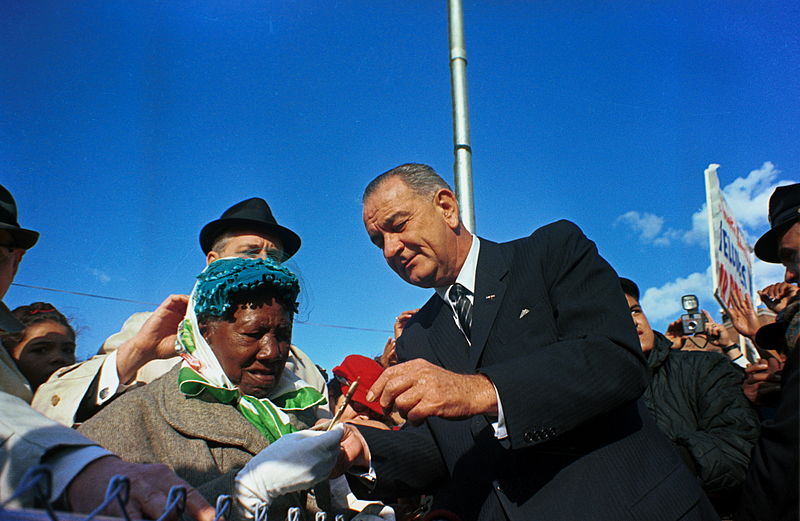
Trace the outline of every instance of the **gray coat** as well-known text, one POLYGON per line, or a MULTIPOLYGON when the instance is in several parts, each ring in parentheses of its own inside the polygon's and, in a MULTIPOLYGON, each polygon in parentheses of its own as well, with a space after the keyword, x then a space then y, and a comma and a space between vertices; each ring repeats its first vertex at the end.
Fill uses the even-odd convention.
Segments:
MULTIPOLYGON (((162 463, 167 465, 191 485, 197 488, 213 506, 218 494, 232 494, 235 475, 252 457, 270 443, 234 406, 185 396, 178 390, 178 375, 180 365, 151 383, 123 394, 80 427, 80 431, 127 461, 138 463, 162 463)), ((314 421, 314 409, 309 409, 303 418, 293 416, 292 423, 299 429, 308 428, 314 421)))

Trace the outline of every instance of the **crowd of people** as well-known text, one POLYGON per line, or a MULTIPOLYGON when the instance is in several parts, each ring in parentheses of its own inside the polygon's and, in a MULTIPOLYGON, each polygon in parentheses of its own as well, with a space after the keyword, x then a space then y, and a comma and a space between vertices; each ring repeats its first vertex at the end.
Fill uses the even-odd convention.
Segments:
MULTIPOLYGON (((214 519, 213 503, 221 493, 235 498, 229 519, 252 519, 266 506, 269 519, 285 519, 292 508, 309 520, 319 511, 354 519, 497 520, 797 520, 798 516, 798 416, 797 346, 800 335, 800 184, 777 188, 769 202, 770 229, 754 246, 758 258, 786 266, 786 278, 759 291, 760 299, 776 318, 764 326, 748 295, 735 295, 726 313, 737 335, 705 314, 704 328, 686 333, 677 319, 662 335, 649 325, 635 281, 619 277, 577 226, 567 221, 554 222, 521 239, 500 244, 472 235, 462 224, 454 191, 430 166, 406 163, 375 178, 363 192, 363 224, 391 269, 409 284, 435 290, 424 306, 398 314, 392 337, 374 358, 351 354, 331 370, 331 378, 292 342, 292 327, 301 286, 285 262, 301 248, 300 236, 278 223, 266 201, 257 197, 235 204, 200 230, 200 246, 207 262, 190 295, 169 295, 154 312, 133 314, 90 360, 75 363, 76 335, 67 318, 50 303, 38 302, 11 310, 0 302, 0 499, 5 508, 42 507, 32 496, 12 497, 26 471, 39 463, 50 468, 53 480, 48 502, 65 511, 90 512, 100 502, 108 479, 120 473, 132 477, 128 513, 139 518, 158 518, 173 484, 187 489, 187 514, 201 521, 214 519), (748 361, 739 334, 752 344, 761 358, 748 361)), ((36 244, 39 233, 20 226, 12 193, 0 186, 0 296, 5 295, 26 252, 36 244)))

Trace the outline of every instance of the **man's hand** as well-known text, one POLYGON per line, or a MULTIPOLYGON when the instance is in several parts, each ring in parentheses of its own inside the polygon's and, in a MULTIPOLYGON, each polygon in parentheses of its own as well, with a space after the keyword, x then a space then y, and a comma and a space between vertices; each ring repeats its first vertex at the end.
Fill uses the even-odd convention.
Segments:
POLYGON ((781 372, 783 364, 780 360, 773 358, 766 360, 760 360, 754 364, 749 364, 745 369, 745 380, 742 385, 743 392, 750 401, 757 406, 762 407, 769 407, 774 406, 779 394, 781 383, 781 372))
POLYGON ((130 383, 135 377, 139 369, 151 360, 170 358, 176 355, 175 343, 178 326, 185 315, 189 300, 189 295, 170 295, 159 306, 134 337, 120 346, 117 355, 117 369, 121 383, 130 383))
MULTIPOLYGON (((720 324, 716 323, 708 312, 704 310, 702 311, 706 318, 705 335, 706 339, 706 343, 702 348, 703 351, 715 352, 726 355, 729 359, 734 360, 743 355, 738 346, 730 350, 726 353, 723 349, 736 344, 735 340, 729 333, 725 327, 720 324)), ((688 347, 688 341, 683 350, 692 350, 688 347)))
POLYGON ((784 309, 788 303, 790 299, 794 297, 800 290, 798 286, 784 282, 772 284, 757 292, 763 303, 773 312, 778 313, 784 309))
POLYGON ((460 419, 479 414, 496 415, 498 410, 496 394, 493 383, 483 374, 465 375, 454 373, 421 359, 416 359, 387 368, 372 386, 367 395, 367 400, 379 402, 381 406, 388 414, 394 407, 412 424, 418 425, 431 416, 453 419, 460 419))
POLYGON ((686 341, 687 337, 683 332, 683 329, 681 319, 679 318, 669 324, 665 333, 664 334, 672 343, 671 349, 681 349, 686 341))
POLYGON ((333 471, 329 477, 334 478, 339 477, 353 467, 360 467, 368 470, 370 466, 371 455, 366 441, 358 429, 353 424, 343 423, 344 433, 340 441, 340 452, 333 471))
MULTIPOLYGON (((114 475, 120 474, 127 476, 130 482, 130 497, 125 509, 132 519, 157 519, 163 512, 170 488, 175 485, 186 487, 186 513, 198 521, 213 521, 215 517, 215 509, 208 504, 198 491, 190 486, 171 471, 166 465, 156 464, 136 464, 126 462, 115 456, 105 456, 90 463, 71 481, 67 489, 67 500, 72 510, 83 513, 89 513, 103 501, 108 483, 114 475)), ((120 516, 118 504, 114 501, 102 514, 112 516, 120 516)))
POLYGON ((761 326, 758 316, 749 295, 744 295, 735 291, 731 293, 729 305, 727 310, 733 326, 739 333, 753 340, 756 333, 761 326))

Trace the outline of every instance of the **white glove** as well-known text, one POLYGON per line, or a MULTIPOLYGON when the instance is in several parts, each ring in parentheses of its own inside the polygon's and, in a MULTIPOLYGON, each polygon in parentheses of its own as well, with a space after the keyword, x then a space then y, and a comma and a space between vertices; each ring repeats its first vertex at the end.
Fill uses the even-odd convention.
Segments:
POLYGON ((344 432, 340 425, 327 432, 306 430, 291 433, 283 436, 254 456, 236 476, 234 486, 236 499, 244 516, 248 519, 253 519, 256 505, 263 503, 267 506, 277 497, 290 493, 311 488, 315 484, 328 478, 334 467, 340 452, 339 444, 344 432))

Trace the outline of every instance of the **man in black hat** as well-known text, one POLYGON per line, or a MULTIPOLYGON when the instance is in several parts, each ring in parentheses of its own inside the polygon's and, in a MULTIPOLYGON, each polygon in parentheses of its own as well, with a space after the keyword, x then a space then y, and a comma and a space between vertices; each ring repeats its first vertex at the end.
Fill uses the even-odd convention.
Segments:
MULTIPOLYGON (((798 381, 798 346, 800 342, 800 295, 796 295, 778 316, 776 322, 762 327, 756 335, 756 341, 762 348, 779 349, 786 357, 781 376, 781 387, 774 418, 762 422, 760 436, 751 458, 751 462, 743 489, 744 493, 737 520, 798 520, 798 445, 800 441, 800 426, 798 420, 800 387, 798 381)), ((794 284, 800 283, 800 183, 776 188, 769 202, 770 229, 757 242, 754 249, 757 257, 766 262, 783 264, 785 268, 785 281, 794 284)))
MULTIPOLYGON (((112 476, 122 474, 129 476, 131 485, 127 509, 130 516, 156 518, 162 513, 170 486, 177 485, 187 488, 187 505, 189 513, 198 520, 209 521, 214 518, 214 511, 197 492, 164 466, 135 464, 125 462, 75 431, 65 427, 39 414, 28 405, 31 399, 30 387, 5 349, 0 348, 0 441, 0 503, 10 499, 28 468, 43 463, 50 468, 52 476, 49 502, 64 501, 73 511, 90 512, 103 500, 106 485, 112 476)), ((8 190, 0 184, 0 299, 4 296, 12 281, 24 253, 36 243, 39 236, 38 232, 22 228, 18 223, 16 203, 8 190)), ((19 332, 24 326, 13 317, 6 306, 0 301, 0 332, 19 332)), ((30 506, 33 498, 24 496, 5 506, 17 507, 30 506)))
POLYGON ((301 241, 298 235, 289 229, 279 225, 273 216, 269 205, 262 198, 251 198, 236 204, 224 212, 220 218, 205 225, 200 233, 200 244, 208 263, 226 256, 261 257, 271 257, 282 262, 293 256, 300 247, 301 241))
MULTIPOLYGON (((99 355, 85 362, 60 369, 45 383, 39 387, 32 403, 34 408, 51 418, 70 426, 88 419, 113 398, 135 383, 147 383, 164 374, 181 359, 175 355, 174 344, 168 341, 156 342, 151 338, 163 338, 163 334, 148 334, 157 331, 175 331, 185 312, 188 296, 172 295, 165 300, 154 313, 136 313, 125 322, 121 331, 107 339, 99 355)), ((250 198, 234 205, 225 211, 220 218, 206 224, 199 233, 200 245, 208 264, 223 257, 273 258, 283 263, 298 251, 301 241, 296 233, 278 223, 266 201, 261 198, 250 198)), ((309 357, 295 346, 291 346, 290 354, 285 367, 325 395, 325 380, 309 357)), ((320 408, 322 415, 329 415, 329 404, 320 408)))

